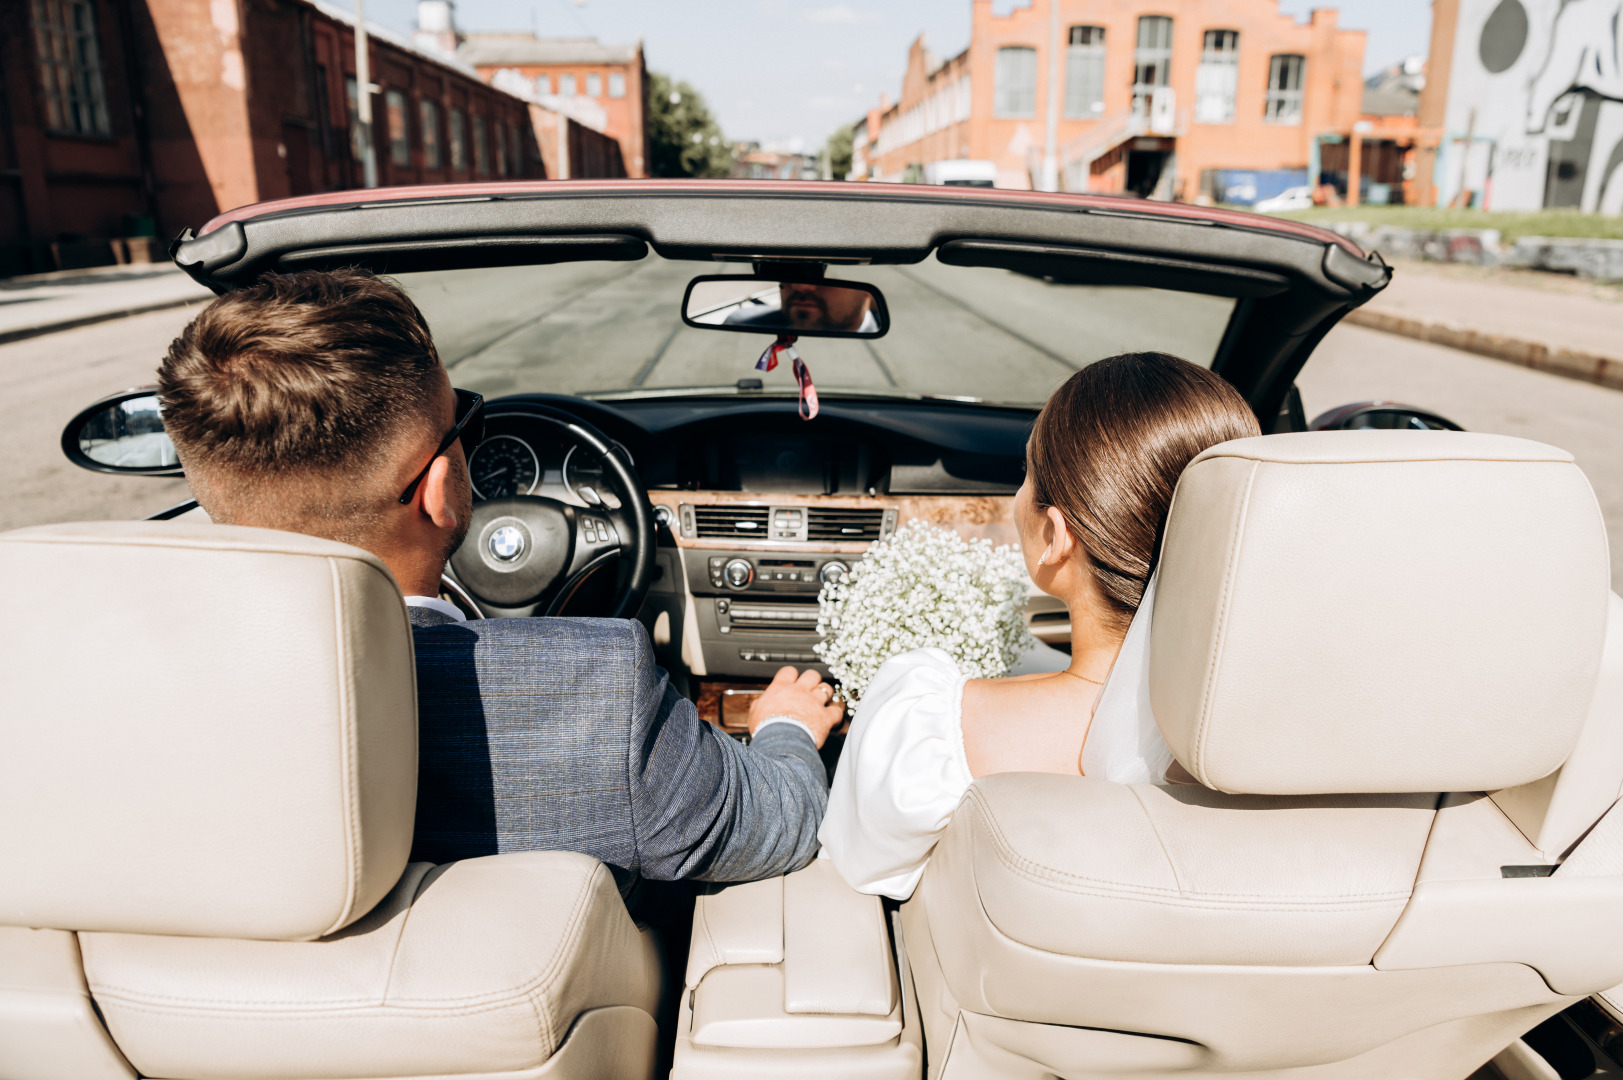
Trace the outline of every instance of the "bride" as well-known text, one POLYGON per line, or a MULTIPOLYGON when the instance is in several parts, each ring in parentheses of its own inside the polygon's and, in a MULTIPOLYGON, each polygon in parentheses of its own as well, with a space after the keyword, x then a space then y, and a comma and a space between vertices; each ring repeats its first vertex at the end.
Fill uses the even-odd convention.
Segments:
POLYGON ((1067 604, 1071 627, 1071 664, 1058 672, 991 679, 966 679, 946 652, 928 647, 892 658, 878 671, 855 712, 819 833, 823 854, 858 891, 906 899, 916 887, 934 845, 973 779, 1001 771, 1092 775, 1117 782, 1162 783, 1173 759, 1158 734, 1145 692, 1154 565, 1177 478, 1192 458, 1211 445, 1260 433, 1254 414, 1233 387, 1207 369, 1162 353, 1134 353, 1101 360, 1075 373, 1052 395, 1036 420, 1027 447, 1027 476, 1015 497, 1014 516, 1027 569, 1037 587, 1067 604))

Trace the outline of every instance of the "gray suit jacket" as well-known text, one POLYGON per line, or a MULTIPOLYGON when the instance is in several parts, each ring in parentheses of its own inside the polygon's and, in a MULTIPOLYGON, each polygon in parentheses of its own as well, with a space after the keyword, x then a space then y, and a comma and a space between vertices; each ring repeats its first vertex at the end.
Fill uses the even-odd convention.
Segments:
POLYGON ((698 717, 694 704, 671 688, 640 623, 628 620, 557 618, 493 619, 462 624, 431 610, 412 607, 419 705, 419 788, 413 859, 436 862, 518 850, 570 850, 589 854, 617 869, 624 889, 638 875, 657 880, 747 881, 786 873, 806 865, 817 851, 816 833, 827 803, 827 774, 812 739, 793 723, 768 726, 747 748, 698 717))

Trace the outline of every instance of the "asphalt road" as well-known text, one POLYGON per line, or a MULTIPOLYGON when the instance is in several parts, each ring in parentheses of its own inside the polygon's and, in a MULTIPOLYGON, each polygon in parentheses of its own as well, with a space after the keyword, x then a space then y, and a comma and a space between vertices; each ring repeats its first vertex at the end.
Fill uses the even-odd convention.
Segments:
MULTIPOLYGON (((762 337, 681 329, 673 308, 690 268, 650 263, 599 266, 579 277, 567 302, 542 311, 535 283, 493 273, 476 291, 435 296, 420 279, 409 282, 433 323, 456 382, 491 395, 526 390, 578 391, 623 386, 729 385, 748 375, 762 337)), ((988 279, 951 286, 938 268, 889 268, 882 284, 899 326, 870 349, 860 342, 806 341, 801 348, 820 385, 912 389, 999 399, 1039 398, 1076 363, 1135 345, 1193 352, 1203 346, 1214 312, 1157 324, 1154 298, 1125 296, 1097 312, 1085 344, 1077 345, 1073 319, 1061 324, 1036 307, 1043 294, 1035 289, 998 292, 988 279)), ((1613 537, 1613 585, 1623 592, 1623 393, 1361 328, 1344 326, 1329 335, 1298 380, 1309 416, 1347 402, 1384 397, 1423 406, 1450 416, 1468 429, 1512 434, 1551 443, 1573 452, 1594 486, 1613 537)), ((62 426, 78 409, 106 393, 151 381, 161 352, 195 310, 178 308, 0 346, 0 475, 10 496, 0 507, 0 529, 56 521, 141 517, 188 497, 183 480, 108 477, 80 471, 58 449, 62 426)), ((765 378, 793 385, 783 367, 765 378)), ((868 268, 860 277, 875 281, 879 268, 868 268)))

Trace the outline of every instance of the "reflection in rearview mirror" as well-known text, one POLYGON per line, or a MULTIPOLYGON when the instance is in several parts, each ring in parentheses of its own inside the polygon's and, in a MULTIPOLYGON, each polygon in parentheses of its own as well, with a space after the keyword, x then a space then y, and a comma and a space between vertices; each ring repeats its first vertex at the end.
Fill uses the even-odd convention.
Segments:
POLYGON ((146 395, 115 402, 85 418, 79 427, 77 438, 80 451, 94 462, 120 469, 144 469, 173 467, 179 464, 173 445, 164 428, 156 395, 146 395))
POLYGON ((778 282, 747 276, 711 276, 696 278, 690 285, 684 302, 683 319, 688 325, 703 328, 816 336, 880 337, 888 328, 888 318, 882 296, 873 286, 852 282, 778 282))

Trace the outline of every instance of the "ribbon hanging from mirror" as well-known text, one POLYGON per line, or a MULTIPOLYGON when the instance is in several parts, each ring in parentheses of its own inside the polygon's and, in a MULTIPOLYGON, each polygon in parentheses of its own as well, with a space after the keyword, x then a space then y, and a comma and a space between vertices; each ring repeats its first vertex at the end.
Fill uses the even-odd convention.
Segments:
POLYGON ((809 369, 793 346, 798 337, 786 334, 779 336, 759 357, 755 366, 758 371, 769 372, 776 369, 781 355, 791 361, 792 370, 799 389, 798 411, 803 421, 815 418, 819 411, 818 395, 809 369))

